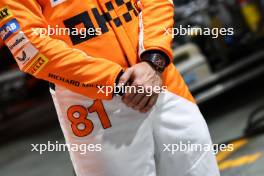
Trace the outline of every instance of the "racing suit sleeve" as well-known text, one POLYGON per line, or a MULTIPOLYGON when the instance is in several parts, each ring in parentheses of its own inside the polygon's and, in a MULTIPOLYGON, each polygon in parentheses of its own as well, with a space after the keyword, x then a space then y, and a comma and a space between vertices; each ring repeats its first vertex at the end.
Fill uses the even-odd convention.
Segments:
POLYGON ((140 49, 140 55, 147 51, 152 50, 156 50, 161 51, 168 56, 169 61, 172 61, 173 56, 171 47, 172 41, 172 36, 168 34, 167 30, 168 31, 172 29, 174 22, 173 18, 174 14, 174 8, 172 0, 139 0, 138 3, 141 9, 140 18, 140 41, 139 45, 140 49))
POLYGON ((89 56, 80 50, 74 49, 69 46, 64 42, 60 40, 54 39, 48 36, 42 36, 36 35, 32 29, 43 28, 47 28, 48 24, 43 15, 40 5, 37 1, 21 0, 12 1, 8 0, 0 0, 0 10, 7 14, 0 19, 0 26, 2 31, 10 21, 16 22, 19 26, 19 30, 14 33, 7 39, 3 39, 5 44, 7 45, 10 38, 18 33, 27 37, 28 43, 21 47, 28 48, 29 49, 18 57, 13 54, 21 70, 30 74, 36 77, 67 88, 72 91, 83 95, 93 99, 111 99, 113 95, 100 92, 98 86, 114 86, 115 81, 122 70, 122 66, 103 58, 94 58, 89 56), (30 60, 21 64, 21 60, 24 60, 27 55, 33 56, 30 60))

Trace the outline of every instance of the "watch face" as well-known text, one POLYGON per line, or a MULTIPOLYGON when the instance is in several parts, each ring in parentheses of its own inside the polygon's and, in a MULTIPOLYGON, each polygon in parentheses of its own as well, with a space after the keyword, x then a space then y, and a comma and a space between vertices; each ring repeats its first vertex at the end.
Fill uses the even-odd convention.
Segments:
POLYGON ((166 64, 164 59, 160 58, 161 57, 157 57, 154 59, 154 63, 157 67, 162 68, 164 68, 166 64))
POLYGON ((166 63, 165 62, 164 60, 159 58, 159 59, 156 60, 156 62, 157 66, 162 67, 164 67, 166 63))
POLYGON ((151 54, 146 53, 143 57, 143 60, 146 61, 151 64, 151 67, 152 65, 155 69, 156 70, 160 72, 164 71, 164 70, 166 66, 166 59, 163 58, 163 56, 157 53, 151 54))

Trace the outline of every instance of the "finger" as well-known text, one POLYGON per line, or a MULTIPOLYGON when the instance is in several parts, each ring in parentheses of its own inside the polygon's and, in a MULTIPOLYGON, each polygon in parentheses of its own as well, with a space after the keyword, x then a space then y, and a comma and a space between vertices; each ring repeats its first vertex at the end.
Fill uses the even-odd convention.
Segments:
POLYGON ((140 112, 145 113, 149 111, 156 103, 158 98, 158 94, 155 94, 152 96, 151 97, 144 108, 140 109, 140 112))
POLYGON ((125 89, 126 91, 122 98, 122 101, 126 104, 128 105, 132 100, 133 98, 136 94, 136 89, 132 89, 131 83, 129 82, 128 82, 125 87, 127 89, 125 89))
POLYGON ((135 78, 132 83, 132 86, 134 86, 138 88, 139 86, 143 86, 142 80, 141 79, 137 79, 135 78))
POLYGON ((122 99, 125 104, 129 107, 132 107, 133 105, 132 101, 133 99, 136 95, 135 93, 129 93, 125 94, 125 95, 122 99))
POLYGON ((122 86, 126 84, 130 79, 132 75, 133 71, 133 69, 132 68, 128 68, 122 75, 119 80, 119 82, 118 86, 122 86))
POLYGON ((140 101, 147 95, 140 93, 139 93, 135 95, 132 100, 132 105, 133 109, 138 110, 140 109, 139 102, 140 104, 140 101))
POLYGON ((148 103, 151 97, 149 96, 144 96, 143 100, 142 98, 138 105, 138 108, 139 110, 144 109, 144 108, 148 103))
POLYGON ((138 93, 138 89, 139 89, 141 85, 140 85, 138 80, 133 80, 132 85, 131 83, 131 87, 130 91, 132 92, 127 93, 127 94, 124 98, 124 100, 127 104, 128 106, 134 108, 135 110, 135 106, 136 107, 138 103, 136 102, 139 102, 145 95, 141 93, 142 94, 138 93))

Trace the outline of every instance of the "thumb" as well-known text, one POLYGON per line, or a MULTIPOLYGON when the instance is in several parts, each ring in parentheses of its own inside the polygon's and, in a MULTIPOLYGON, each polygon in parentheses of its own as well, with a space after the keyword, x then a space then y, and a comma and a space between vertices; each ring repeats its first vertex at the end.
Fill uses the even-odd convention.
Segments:
POLYGON ((118 86, 122 86, 126 84, 130 79, 133 73, 133 69, 132 68, 128 68, 123 74, 120 78, 118 86))

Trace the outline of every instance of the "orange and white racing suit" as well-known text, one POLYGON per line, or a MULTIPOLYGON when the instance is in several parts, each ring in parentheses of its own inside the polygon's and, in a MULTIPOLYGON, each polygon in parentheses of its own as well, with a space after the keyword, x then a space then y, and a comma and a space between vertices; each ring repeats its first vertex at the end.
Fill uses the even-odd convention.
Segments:
POLYGON ((126 107, 121 101, 119 96, 115 96, 98 92, 98 86, 113 86, 121 71, 140 62, 140 55, 146 51, 153 50, 158 50, 164 53, 172 60, 171 37, 165 31, 173 27, 173 4, 171 0, 34 0, 0 0, 0 38, 10 50, 14 57, 20 69, 40 79, 46 80, 56 85, 51 90, 52 95, 63 133, 68 144, 88 145, 86 154, 77 151, 69 151, 77 176, 201 176, 219 176, 214 154, 210 151, 200 150, 196 151, 190 150, 179 151, 175 149, 176 144, 182 143, 206 145, 211 145, 211 141, 207 126, 194 100, 182 78, 171 62, 162 75, 163 84, 167 86, 167 90, 159 95, 157 104, 147 114, 142 114, 126 107), (45 33, 53 28, 52 35, 45 33), (84 36, 81 32, 82 28, 86 30, 84 36), (68 29, 63 32, 59 29, 68 29))

